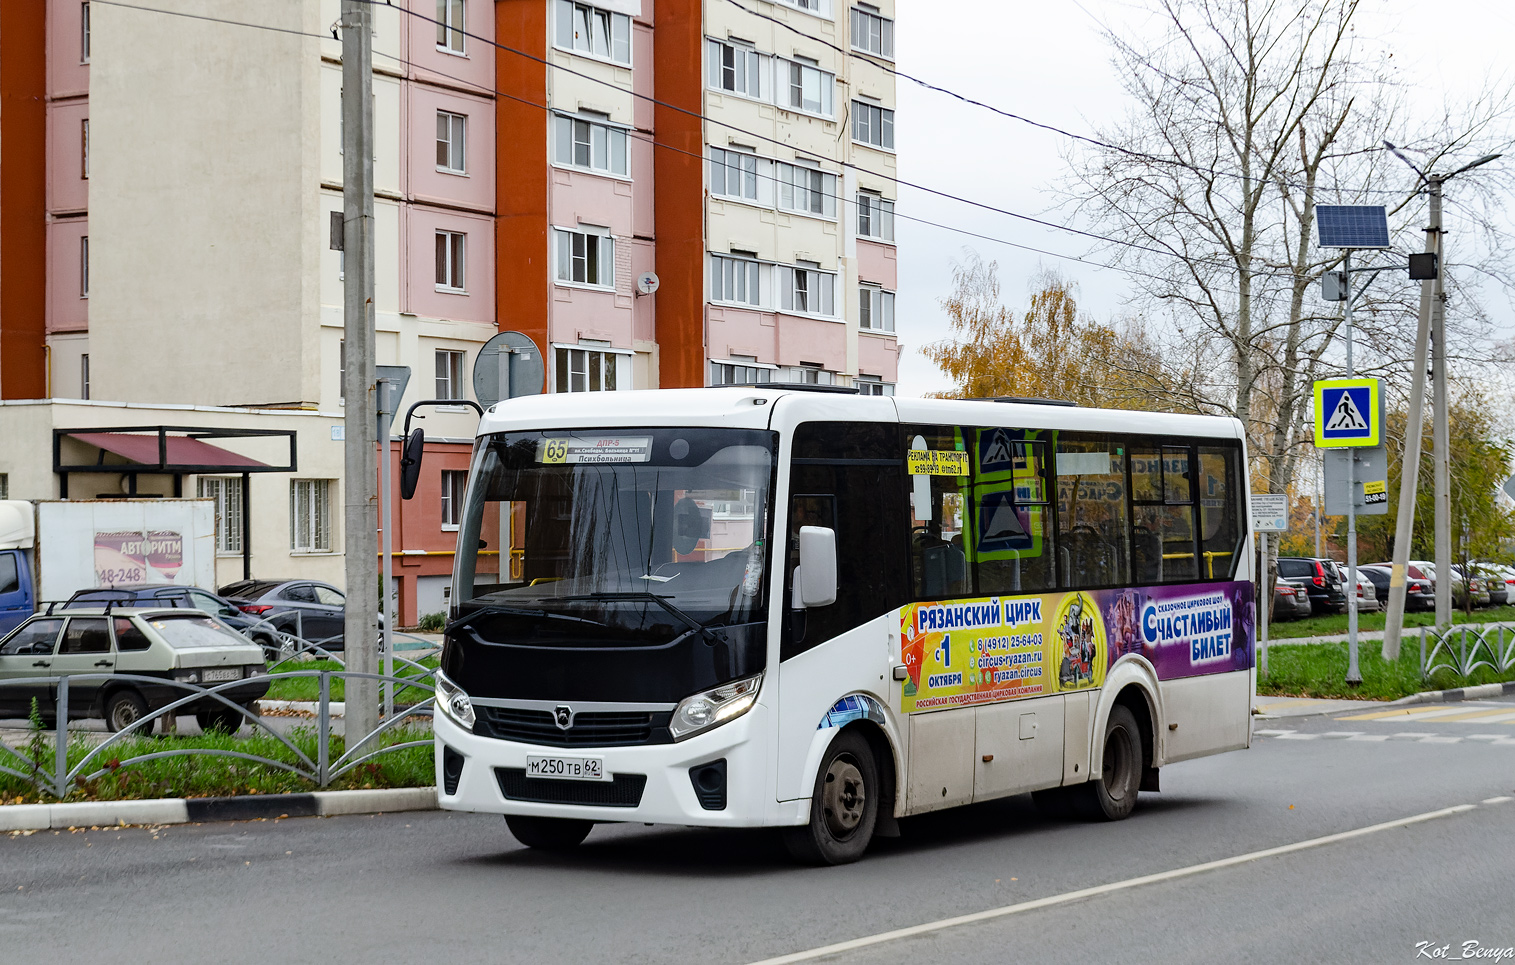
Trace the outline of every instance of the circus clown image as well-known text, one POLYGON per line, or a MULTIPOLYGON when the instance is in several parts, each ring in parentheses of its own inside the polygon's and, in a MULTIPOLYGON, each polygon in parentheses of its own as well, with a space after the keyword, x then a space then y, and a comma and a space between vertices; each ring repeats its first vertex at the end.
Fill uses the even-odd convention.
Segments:
POLYGON ((1094 602, 1082 593, 1074 593, 1063 599, 1055 617, 1056 635, 1061 647, 1058 682, 1060 688, 1066 690, 1098 685, 1103 675, 1104 629, 1094 602))

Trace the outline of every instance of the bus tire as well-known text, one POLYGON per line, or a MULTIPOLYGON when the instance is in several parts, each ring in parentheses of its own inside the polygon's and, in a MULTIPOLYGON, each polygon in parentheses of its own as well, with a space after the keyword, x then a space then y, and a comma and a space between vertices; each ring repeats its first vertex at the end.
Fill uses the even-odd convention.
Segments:
POLYGON ((872 838, 876 827, 881 786, 876 759, 868 742, 857 730, 846 730, 833 740, 822 759, 811 799, 811 815, 807 825, 782 829, 786 848, 796 861, 817 865, 836 865, 854 862, 863 856, 872 838))
POLYGON ((1093 820, 1121 820, 1128 816, 1136 804, 1143 768, 1140 731, 1134 716, 1127 707, 1117 704, 1112 707, 1106 724, 1103 755, 1099 775, 1087 783, 1072 788, 1072 800, 1075 808, 1082 817, 1093 820))
POLYGON ((514 815, 506 815, 505 820, 512 835, 523 845, 529 848, 548 851, 566 851, 577 847, 587 836, 593 826, 593 822, 585 820, 514 815))

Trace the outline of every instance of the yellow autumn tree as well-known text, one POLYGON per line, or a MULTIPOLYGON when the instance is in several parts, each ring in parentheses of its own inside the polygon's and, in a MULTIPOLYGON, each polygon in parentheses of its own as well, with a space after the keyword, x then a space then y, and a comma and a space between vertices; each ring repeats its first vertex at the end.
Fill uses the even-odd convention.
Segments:
POLYGON ((1133 409, 1186 408, 1167 399, 1161 351, 1144 333, 1134 328, 1118 329, 1079 315, 1072 283, 1054 271, 1044 271, 1036 280, 1027 310, 1019 316, 1002 302, 996 264, 971 254, 954 269, 954 292, 940 303, 950 322, 951 337, 925 346, 922 350, 957 386, 939 395, 956 398, 1027 397, 1068 400, 1084 406, 1133 409))

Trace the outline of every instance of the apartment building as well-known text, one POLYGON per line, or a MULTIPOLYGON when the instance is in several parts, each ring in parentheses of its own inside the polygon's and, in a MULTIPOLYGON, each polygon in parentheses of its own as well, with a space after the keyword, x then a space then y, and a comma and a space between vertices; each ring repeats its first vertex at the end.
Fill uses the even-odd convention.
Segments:
MULTIPOLYGON (((830 0, 403 0, 373 9, 378 362, 411 367, 406 399, 470 399, 472 361, 482 343, 502 329, 531 335, 546 359, 545 392, 602 391, 763 381, 805 381, 891 394, 896 376, 894 202, 894 8, 830 0)), ((0 401, 74 399, 41 421, 58 428, 89 406, 131 406, 114 425, 135 425, 141 406, 232 409, 247 428, 289 412, 310 417, 301 446, 340 450, 344 254, 332 246, 342 205, 340 0, 163 0, 147 10, 75 0, 43 0, 0 8, 0 401)), ((427 477, 396 523, 402 620, 443 607, 455 509, 474 421, 469 409, 428 413, 427 477)), ((332 575, 340 549, 340 481, 254 476, 253 513, 274 527, 288 504, 289 532, 261 538, 255 575, 332 575), (308 538, 314 516, 326 519, 319 539, 308 538)), ((195 481, 196 491, 221 492, 223 483, 195 481)), ((311 452, 311 465, 341 461, 311 452)))

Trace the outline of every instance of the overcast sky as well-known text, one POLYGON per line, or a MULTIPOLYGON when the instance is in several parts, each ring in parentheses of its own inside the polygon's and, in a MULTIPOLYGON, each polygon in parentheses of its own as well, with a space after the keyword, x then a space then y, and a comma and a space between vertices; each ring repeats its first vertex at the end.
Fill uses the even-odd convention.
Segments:
MULTIPOLYGON (((1043 4, 1001 0, 898 0, 898 69, 1021 115, 1084 134, 1121 116, 1127 104, 1100 33, 1101 22, 1140 32, 1149 8, 1139 0, 1049 0, 1043 4)), ((1051 189, 1063 173, 1068 139, 959 102, 901 79, 897 82, 900 177, 1014 211, 1058 221, 1051 189)), ((900 219, 897 225, 900 261, 897 325, 902 347, 898 393, 910 397, 951 386, 919 348, 948 334, 939 301, 950 292, 952 266, 968 247, 999 263, 1003 295, 1012 307, 1024 307, 1030 279, 1042 265, 1055 265, 1080 285, 1080 307, 1104 320, 1120 311, 1127 291, 1121 275, 900 219)), ((1377 0, 1359 20, 1362 30, 1393 50, 1396 61, 1428 105, 1466 96, 1492 74, 1510 76, 1509 45, 1515 37, 1515 16, 1506 5, 1485 0, 1377 0)), ((900 187, 899 213, 1054 252, 1083 255, 1087 247, 1078 237, 900 187)), ((1507 322, 1515 315, 1507 293, 1485 292, 1489 307, 1507 322)), ((1455 232, 1455 209, 1447 210, 1448 228, 1455 232)), ((1515 165, 1515 156, 1495 163, 1515 165)))

